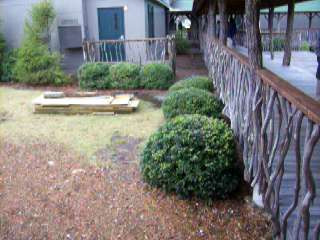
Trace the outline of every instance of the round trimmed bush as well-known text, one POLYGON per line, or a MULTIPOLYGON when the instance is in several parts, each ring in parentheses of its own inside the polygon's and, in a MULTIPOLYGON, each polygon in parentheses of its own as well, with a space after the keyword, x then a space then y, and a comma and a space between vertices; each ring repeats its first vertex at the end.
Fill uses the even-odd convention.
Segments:
POLYGON ((141 71, 141 87, 148 89, 168 89, 171 85, 173 81, 174 75, 172 70, 168 65, 164 64, 156 64, 152 63, 154 64, 148 64, 143 67, 141 71))
POLYGON ((109 79, 112 88, 119 89, 136 89, 140 87, 140 69, 139 65, 128 63, 121 63, 113 65, 110 68, 110 72, 109 79))
POLYGON ((203 76, 192 76, 192 77, 182 80, 181 80, 177 82, 169 88, 169 91, 175 91, 183 89, 192 87, 209 91, 213 91, 213 84, 211 80, 207 77, 203 76))
POLYGON ((81 66, 78 71, 78 77, 80 85, 80 88, 85 89, 93 90, 94 89, 105 89, 110 88, 110 83, 108 78, 110 65, 103 63, 88 63, 81 66))
POLYGON ((179 115, 186 114, 198 114, 205 115, 210 117, 219 118, 223 109, 224 105, 219 99, 209 92, 207 91, 195 88, 187 88, 176 91, 170 92, 166 99, 163 101, 162 107, 165 118, 170 119, 168 118, 173 118, 179 115))
POLYGON ((231 130, 223 121, 200 115, 184 115, 168 121, 155 133, 150 137, 144 149, 141 157, 140 166, 141 172, 144 180, 152 186, 161 188, 168 192, 175 192, 180 196, 185 198, 196 197, 201 199, 208 200, 219 198, 224 198, 237 188, 239 176, 236 168, 234 136, 231 130))

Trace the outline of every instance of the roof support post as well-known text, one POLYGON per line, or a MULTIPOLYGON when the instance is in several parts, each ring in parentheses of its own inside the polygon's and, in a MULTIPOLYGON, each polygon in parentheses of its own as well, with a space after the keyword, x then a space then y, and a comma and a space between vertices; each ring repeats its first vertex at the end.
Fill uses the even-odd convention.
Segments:
POLYGON ((215 37, 216 29, 216 0, 209 0, 209 4, 208 21, 208 37, 209 39, 213 37, 215 37))
POLYGON ((192 37, 191 35, 192 40, 197 40, 199 39, 198 36, 199 23, 197 18, 191 14, 190 16, 191 22, 191 29, 192 37))
POLYGON ((259 26, 260 9, 259 4, 258 5, 259 0, 245 0, 245 23, 246 33, 248 41, 248 54, 249 62, 251 69, 255 72, 256 69, 258 69, 262 68, 262 53, 261 36, 259 26))
POLYGON ((311 36, 311 32, 312 22, 314 15, 313 13, 308 13, 308 41, 310 45, 312 41, 311 36))
MULTIPOLYGON (((258 69, 262 68, 262 48, 260 31, 259 26, 260 8, 259 4, 259 0, 245 0, 245 22, 246 36, 248 48, 248 59, 250 71, 250 76, 251 80, 250 87, 251 90, 255 88, 259 83, 259 78, 257 74, 258 69)), ((249 111, 253 114, 254 118, 253 124, 254 126, 254 131, 258 132, 262 124, 262 120, 261 111, 254 110, 257 103, 257 99, 261 98, 261 87, 257 87, 254 98, 250 100, 248 105, 249 111)), ((256 205, 263 207, 264 205, 264 200, 262 192, 262 188, 264 187, 264 183, 261 176, 258 181, 254 183, 253 190, 253 200, 256 205)), ((259 166, 258 158, 254 158, 252 164, 259 166)))
POLYGON ((227 43, 227 29, 228 21, 227 23, 226 5, 226 1, 224 0, 218 0, 219 13, 220 19, 220 32, 219 36, 220 42, 224 45, 228 44, 227 43))
POLYGON ((273 29, 274 13, 274 7, 270 7, 269 9, 268 18, 268 22, 269 38, 269 42, 270 56, 273 61, 274 58, 274 54, 273 37, 273 29))
POLYGON ((170 12, 167 8, 165 11, 165 16, 166 16, 165 20, 166 28, 166 35, 168 35, 170 31, 170 12))
POLYGON ((287 26, 286 32, 286 36, 284 48, 284 54, 282 66, 289 66, 291 61, 292 41, 293 30, 294 14, 295 0, 289 0, 288 7, 287 26))

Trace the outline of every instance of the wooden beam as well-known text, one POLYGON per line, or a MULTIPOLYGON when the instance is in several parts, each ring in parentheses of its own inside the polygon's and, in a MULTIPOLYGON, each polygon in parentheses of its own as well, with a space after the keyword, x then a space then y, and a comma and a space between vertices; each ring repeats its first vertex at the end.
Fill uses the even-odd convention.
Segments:
POLYGON ((226 5, 226 1, 224 0, 218 0, 219 13, 220 19, 220 32, 219 36, 220 42, 224 45, 228 44, 227 43, 227 27, 228 23, 227 20, 226 5))
POLYGON ((269 8, 268 19, 269 38, 269 42, 270 56, 272 60, 274 59, 273 38, 273 29, 274 13, 274 7, 270 7, 272 8, 269 8))
POLYGON ((284 50, 284 54, 282 66, 289 66, 291 61, 292 42, 293 26, 294 18, 294 14, 295 0, 289 0, 288 7, 287 26, 286 32, 286 36, 284 50))
POLYGON ((313 17, 316 16, 312 13, 308 13, 308 41, 311 45, 311 30, 313 17))

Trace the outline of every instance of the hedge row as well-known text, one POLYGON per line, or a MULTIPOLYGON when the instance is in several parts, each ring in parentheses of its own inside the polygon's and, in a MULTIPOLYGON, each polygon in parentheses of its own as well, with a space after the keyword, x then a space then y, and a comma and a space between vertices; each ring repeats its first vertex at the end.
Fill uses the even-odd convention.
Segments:
POLYGON ((172 83, 174 78, 173 73, 171 69, 168 65, 164 64, 148 64, 142 67, 136 64, 128 63, 122 63, 111 65, 104 63, 87 63, 80 67, 78 71, 78 77, 81 89, 137 89, 141 88, 148 89, 167 89, 172 83))

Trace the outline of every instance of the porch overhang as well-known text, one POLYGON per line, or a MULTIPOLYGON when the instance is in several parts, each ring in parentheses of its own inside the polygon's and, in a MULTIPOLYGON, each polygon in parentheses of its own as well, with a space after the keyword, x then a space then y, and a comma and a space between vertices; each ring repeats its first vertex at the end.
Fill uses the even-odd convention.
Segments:
MULTIPOLYGON (((245 0, 225 0, 226 4, 226 9, 228 14, 237 14, 244 13, 245 9, 245 0)), ((207 0, 194 0, 193 9, 192 7, 193 14, 198 15, 208 14, 209 5, 209 1, 207 0)), ((267 0, 261 0, 260 3, 260 9, 264 9, 272 7, 277 7, 282 6, 288 4, 288 0, 271 0, 273 1, 267 0)), ((295 2, 297 3, 301 2, 305 2, 308 0, 296 0, 295 2)))

